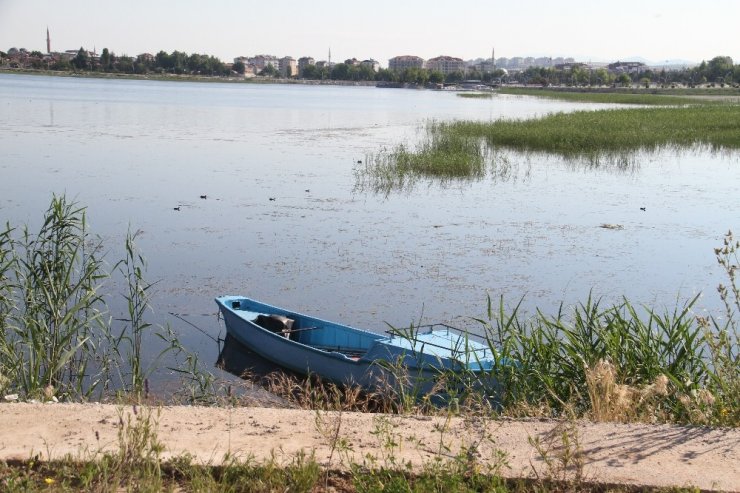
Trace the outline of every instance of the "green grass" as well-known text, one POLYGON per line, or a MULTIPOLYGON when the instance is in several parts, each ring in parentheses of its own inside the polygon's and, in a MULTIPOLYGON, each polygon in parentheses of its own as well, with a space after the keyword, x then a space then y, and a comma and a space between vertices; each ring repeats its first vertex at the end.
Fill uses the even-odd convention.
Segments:
POLYGON ((714 149, 740 149, 740 105, 722 105, 708 105, 674 108, 618 109, 551 114, 542 118, 527 120, 500 120, 492 122, 479 122, 463 121, 435 124, 429 128, 429 133, 437 138, 441 135, 449 139, 481 139, 492 148, 502 147, 522 151, 546 152, 567 157, 592 157, 604 154, 644 150, 653 151, 665 148, 690 148, 694 146, 707 146, 714 149))
POLYGON ((625 168, 635 165, 635 156, 640 152, 658 152, 665 149, 688 149, 702 146, 713 151, 740 149, 740 105, 726 103, 721 105, 696 105, 681 107, 658 107, 557 113, 534 119, 518 120, 431 122, 427 124, 424 137, 415 149, 403 144, 389 150, 383 150, 367 157, 364 168, 355 169, 357 189, 388 193, 394 190, 408 189, 421 179, 430 179, 441 182, 476 180, 489 174, 504 175, 511 164, 502 158, 498 150, 511 150, 522 153, 543 153, 562 157, 575 163, 589 166, 614 165, 625 168))
POLYGON ((458 92, 457 95, 459 97, 473 99, 490 99, 494 97, 494 93, 490 92, 486 93, 464 92, 458 92))
MULTIPOLYGON (((703 101, 691 96, 693 93, 687 93, 675 92, 671 94, 663 92, 648 92, 649 90, 638 92, 614 90, 605 91, 593 90, 586 90, 580 91, 576 89, 568 90, 560 90, 529 88, 502 88, 497 91, 501 94, 524 96, 532 96, 565 101, 641 105, 660 105, 664 106, 700 104, 714 104, 710 101, 703 101)), ((735 94, 728 91, 727 95, 735 94)), ((705 92, 700 94, 709 94, 705 92)))

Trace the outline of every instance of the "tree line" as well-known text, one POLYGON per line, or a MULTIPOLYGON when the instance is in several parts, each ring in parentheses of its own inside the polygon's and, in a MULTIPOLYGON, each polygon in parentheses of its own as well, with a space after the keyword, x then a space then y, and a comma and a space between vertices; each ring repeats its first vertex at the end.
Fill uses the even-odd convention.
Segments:
POLYGON ((584 86, 620 85, 625 86, 637 83, 644 85, 656 84, 666 86, 680 84, 692 87, 704 84, 727 85, 737 85, 740 81, 740 65, 735 65, 732 58, 728 56, 717 56, 694 67, 675 70, 657 70, 648 68, 630 73, 614 73, 604 68, 592 69, 586 66, 578 66, 568 70, 560 70, 553 68, 531 67, 511 77, 522 83, 538 85, 561 85, 584 86))
MULTIPOLYGON (((298 73, 281 73, 272 64, 265 67, 258 75, 264 77, 295 77, 312 80, 379 81, 421 85, 455 83, 465 80, 479 80, 485 82, 512 82, 537 85, 605 86, 643 84, 673 85, 678 84, 693 86, 704 84, 733 85, 740 83, 740 65, 735 65, 730 56, 717 56, 694 67, 677 70, 656 70, 648 68, 630 73, 615 73, 603 68, 593 69, 584 65, 567 68, 543 67, 531 67, 510 75, 504 70, 482 72, 476 68, 444 74, 440 71, 414 67, 399 71, 384 69, 374 70, 370 66, 353 64, 348 61, 330 66, 308 65, 298 73)), ((245 73, 247 67, 240 61, 230 66, 214 56, 176 51, 169 53, 161 51, 154 55, 118 56, 104 47, 99 57, 92 57, 81 47, 74 57, 46 57, 39 51, 25 52, 23 67, 49 70, 105 72, 109 73, 226 76, 245 73)), ((8 54, 0 51, 0 61, 8 61, 8 54)))

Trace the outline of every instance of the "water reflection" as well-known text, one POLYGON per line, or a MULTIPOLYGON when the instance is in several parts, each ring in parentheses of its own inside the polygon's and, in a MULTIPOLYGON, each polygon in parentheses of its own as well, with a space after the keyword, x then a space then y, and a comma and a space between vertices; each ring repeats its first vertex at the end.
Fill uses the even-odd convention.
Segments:
POLYGON ((254 380, 259 380, 277 371, 288 372, 282 367, 277 365, 255 353, 235 339, 231 335, 227 334, 216 362, 216 366, 238 377, 254 380))

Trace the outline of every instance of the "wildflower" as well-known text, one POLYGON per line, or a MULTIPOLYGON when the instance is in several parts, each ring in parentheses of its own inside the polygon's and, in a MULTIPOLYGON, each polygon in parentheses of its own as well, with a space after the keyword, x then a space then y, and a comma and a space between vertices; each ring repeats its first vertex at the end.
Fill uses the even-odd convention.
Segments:
POLYGON ((57 481, 56 480, 50 477, 46 477, 44 480, 45 483, 49 485, 53 484, 57 481))

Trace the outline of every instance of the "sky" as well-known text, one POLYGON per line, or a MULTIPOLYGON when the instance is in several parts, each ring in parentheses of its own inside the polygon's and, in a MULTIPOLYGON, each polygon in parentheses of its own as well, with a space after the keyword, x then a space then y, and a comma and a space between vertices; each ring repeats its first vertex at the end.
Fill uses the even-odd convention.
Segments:
POLYGON ((259 54, 327 59, 330 48, 332 61, 375 58, 385 67, 390 57, 409 54, 427 59, 444 54, 467 59, 489 58, 494 48, 496 58, 519 56, 573 57, 578 61, 614 61, 640 57, 656 63, 677 59, 699 62, 719 55, 730 56, 740 64, 740 35, 736 34, 740 11, 740 0, 471 0, 456 2, 449 0, 377 0, 358 2, 350 0, 63 0, 0 0, 0 51, 15 47, 46 52, 46 28, 50 30, 52 51, 107 48, 117 55, 179 51, 212 55, 229 62, 235 57, 259 54))

